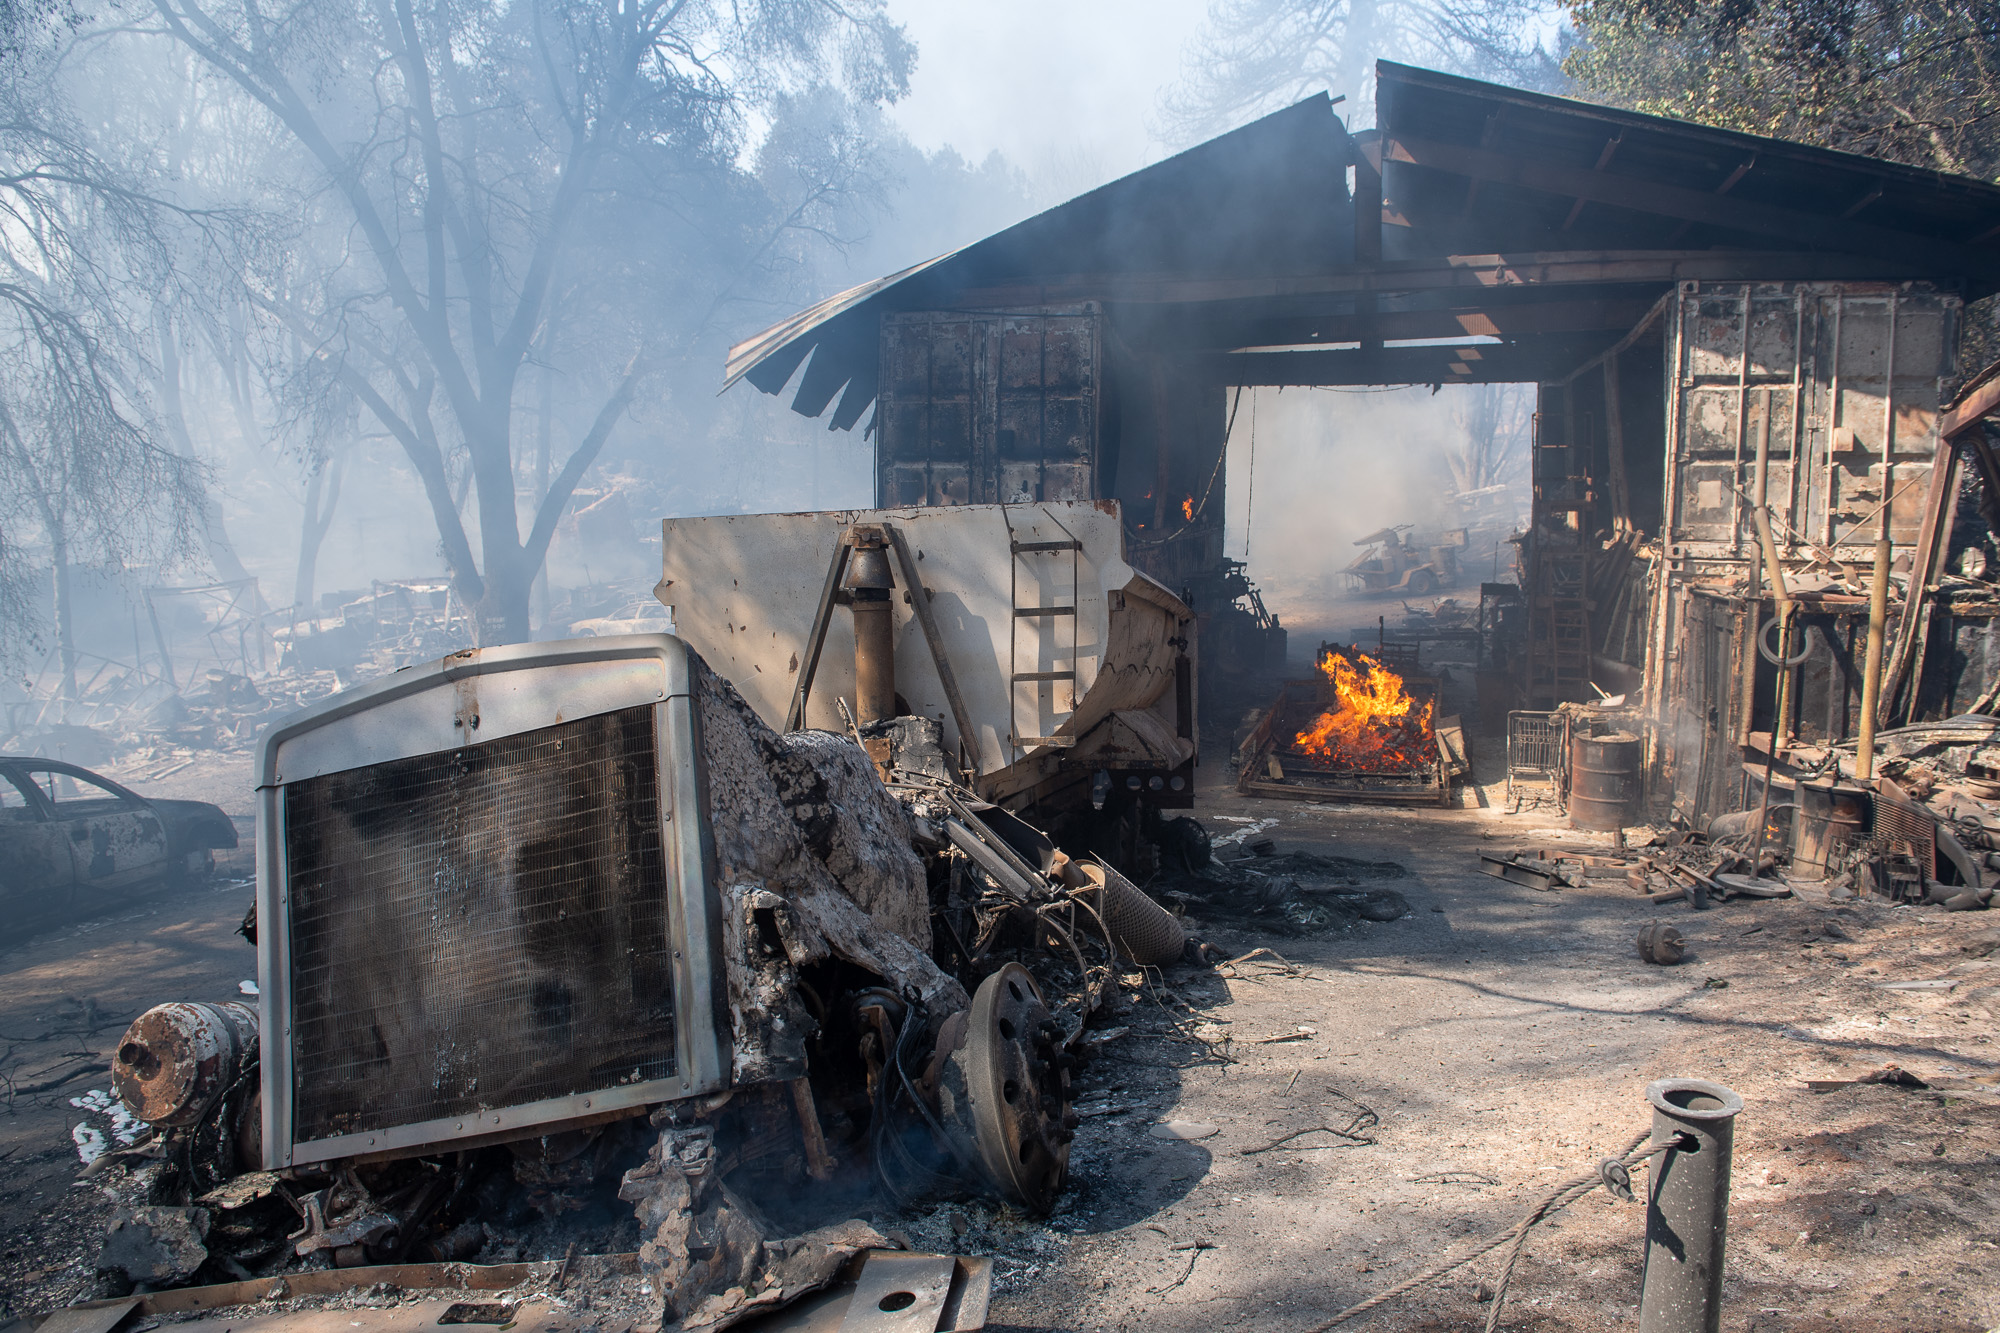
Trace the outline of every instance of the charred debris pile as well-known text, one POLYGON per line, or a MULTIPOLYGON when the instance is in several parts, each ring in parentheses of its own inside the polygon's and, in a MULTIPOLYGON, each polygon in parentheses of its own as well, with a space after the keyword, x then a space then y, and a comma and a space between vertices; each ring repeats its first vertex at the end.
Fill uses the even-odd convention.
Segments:
MULTIPOLYGON (((106 1292, 261 1279, 351 1266, 637 1252, 604 1270, 604 1301, 638 1301, 634 1316, 684 1327, 722 1327, 832 1282, 867 1253, 906 1247, 882 1228, 940 1201, 984 1197, 1028 1216, 1049 1211, 1063 1190, 1073 1132, 1070 1074, 1102 1038, 1086 1029, 1136 972, 1205 960, 1182 921, 1104 861, 1071 858, 1039 831, 950 780, 933 722, 899 718, 873 757, 849 736, 768 728, 732 687, 687 652, 682 737, 698 746, 696 798, 676 789, 663 820, 619 808, 632 791, 681 777, 541 765, 535 802, 484 828, 526 790, 499 771, 512 740, 451 751, 449 771, 383 764, 296 784, 283 801, 288 898, 280 911, 267 888, 251 931, 262 954, 260 1002, 160 1005, 135 1021, 115 1052, 114 1086, 137 1131, 86 1171, 121 1199, 99 1260, 106 1292), (658 862, 657 844, 691 832, 692 862, 667 853, 668 875, 706 876, 716 971, 707 989, 674 979, 701 939, 670 921, 674 958, 652 960, 629 934, 657 899, 626 872, 658 862), (567 1095, 564 1115, 509 1131, 521 1100, 553 1090, 567 1095), (423 900, 412 916, 381 856, 402 856, 423 900), (370 922, 355 933, 319 910, 329 895, 370 922), (427 803, 445 789, 457 797, 442 828, 427 803), (698 1030, 712 1031, 719 1067, 704 1071, 698 1030), (364 880, 339 869, 343 856, 375 867, 364 880), (606 912, 626 921, 594 936, 606 912)), ((1307 865, 1251 855, 1261 868, 1195 865, 1209 844, 1186 820, 1174 855, 1209 888, 1175 892, 1189 906, 1307 865)), ((615 712, 539 732, 543 758, 588 744, 651 740, 615 712)), ((442 699, 469 725, 463 677, 431 692, 404 686, 407 708, 442 699)), ((491 664, 478 685, 488 727, 505 706, 491 664)), ((287 782, 304 761, 272 747, 287 782)), ((669 891, 668 917, 691 910, 669 891)))
MULTIPOLYGON (((1697 912, 1728 900, 1787 898, 1802 888, 1836 903, 1862 898, 1949 912, 1989 910, 2000 881, 2000 718, 1971 714, 1877 733, 1870 764, 1859 757, 1859 744, 1755 746, 1744 761, 1742 808, 1715 816, 1698 828, 1679 820, 1653 825, 1640 824, 1638 792, 1642 724, 1634 709, 1567 705, 1550 714, 1514 714, 1508 738, 1508 784, 1516 806, 1550 805, 1566 811, 1574 828, 1609 836, 1609 844, 1592 850, 1547 846, 1480 858, 1487 873, 1535 888, 1558 889, 1593 879, 1620 880, 1648 904, 1682 904, 1697 912)), ((1680 962, 1679 950, 1643 933, 1637 947, 1648 962, 1680 962)))
MULTIPOLYGON (((60 651, 51 653, 18 697, 5 699, 0 748, 92 765, 118 761, 143 766, 147 778, 171 776, 201 753, 251 750, 262 730, 285 715, 369 679, 461 649, 476 639, 473 615, 446 580, 415 578, 375 581, 366 589, 324 594, 313 607, 266 609, 254 581, 188 588, 159 587, 137 590, 145 614, 134 613, 130 657, 72 650, 67 671, 60 651)), ((636 603, 610 589, 563 590, 548 610, 547 624, 576 636, 667 630, 671 623, 664 608, 649 599, 636 603)))

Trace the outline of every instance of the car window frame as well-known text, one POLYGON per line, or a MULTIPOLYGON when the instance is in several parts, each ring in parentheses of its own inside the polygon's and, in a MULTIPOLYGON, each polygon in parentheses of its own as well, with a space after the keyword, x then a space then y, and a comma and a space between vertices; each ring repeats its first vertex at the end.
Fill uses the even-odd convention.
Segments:
MULTIPOLYGON (((31 777, 32 771, 43 770, 72 778, 109 792, 117 799, 120 809, 142 814, 150 814, 150 808, 144 798, 108 778, 78 766, 61 761, 32 758, 10 765, 34 787, 48 817, 56 821, 101 817, 109 812, 102 809, 65 814, 63 810, 64 802, 55 798, 31 777)), ((95 803, 104 798, 79 798, 95 803)))
POLYGON ((14 765, 0 766, 0 781, 4 781, 14 790, 24 796, 26 809, 33 812, 33 820, 20 822, 49 823, 53 817, 50 803, 46 796, 33 781, 14 771, 14 765))

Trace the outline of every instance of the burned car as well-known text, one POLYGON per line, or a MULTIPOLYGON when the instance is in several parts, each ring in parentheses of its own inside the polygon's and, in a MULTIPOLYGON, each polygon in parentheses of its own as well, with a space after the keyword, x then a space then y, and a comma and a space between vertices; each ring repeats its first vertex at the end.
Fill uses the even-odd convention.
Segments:
POLYGON ((205 874, 211 867, 213 850, 236 848, 239 838, 229 817, 215 805, 199 801, 148 799, 83 767, 41 757, 0 755, 0 890, 12 924, 18 929, 36 929, 122 904, 131 894, 177 877, 205 874))
MULTIPOLYGON (((164 1141, 145 1215, 119 1224, 201 1237, 175 1275, 471 1257, 490 1241, 478 1223, 499 1190, 558 1214, 608 1179, 638 1218, 640 1264, 664 1321, 718 1325, 743 1308, 808 1291, 854 1252, 888 1243, 854 1213, 866 1199, 904 1203, 973 1191, 1043 1212, 1062 1189, 1073 1125, 1067 1090, 1077 1037, 1108 967, 1083 967, 1082 993, 1061 1004, 1003 947, 1008 929, 1037 949, 1064 904, 1103 922, 1106 963, 1120 922, 1173 920, 1106 867, 1076 867, 1031 830, 943 778, 936 723, 912 717, 880 765, 848 735, 775 731, 677 638, 637 635, 467 651, 331 698, 273 727, 261 743, 258 779, 257 1004, 162 1004, 136 1020, 117 1049, 112 1076, 122 1102, 164 1141)), ((1183 949, 1177 927, 1156 948, 1183 949)))

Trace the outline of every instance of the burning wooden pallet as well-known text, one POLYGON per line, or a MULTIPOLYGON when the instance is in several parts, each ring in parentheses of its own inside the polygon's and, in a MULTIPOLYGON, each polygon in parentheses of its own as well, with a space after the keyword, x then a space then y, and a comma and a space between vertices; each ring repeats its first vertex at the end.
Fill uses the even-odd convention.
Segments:
POLYGON ((1398 673, 1357 649, 1332 648, 1322 655, 1319 678, 1287 682, 1271 707, 1239 749, 1239 792, 1304 800, 1325 799, 1443 805, 1450 803, 1452 782, 1467 771, 1463 734, 1456 717, 1436 718, 1438 680, 1398 673))

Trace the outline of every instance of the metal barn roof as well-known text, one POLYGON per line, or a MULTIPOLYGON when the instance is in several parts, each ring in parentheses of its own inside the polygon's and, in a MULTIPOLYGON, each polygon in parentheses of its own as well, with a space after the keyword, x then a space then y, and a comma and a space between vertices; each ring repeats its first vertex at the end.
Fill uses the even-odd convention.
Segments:
POLYGON ((730 350, 727 384, 745 377, 765 393, 782 393, 802 366, 792 408, 817 417, 839 396, 831 426, 852 428, 875 396, 881 315, 911 309, 1015 309, 1102 302, 1128 344, 1182 357, 1228 384, 1300 384, 1473 382, 1556 378, 1622 339, 1674 282, 1691 279, 1933 281, 1972 298, 2000 289, 2000 187, 1976 180, 1382 62, 1377 65, 1379 130, 1348 135, 1323 93, 1088 193, 957 251, 830 298, 730 350))

